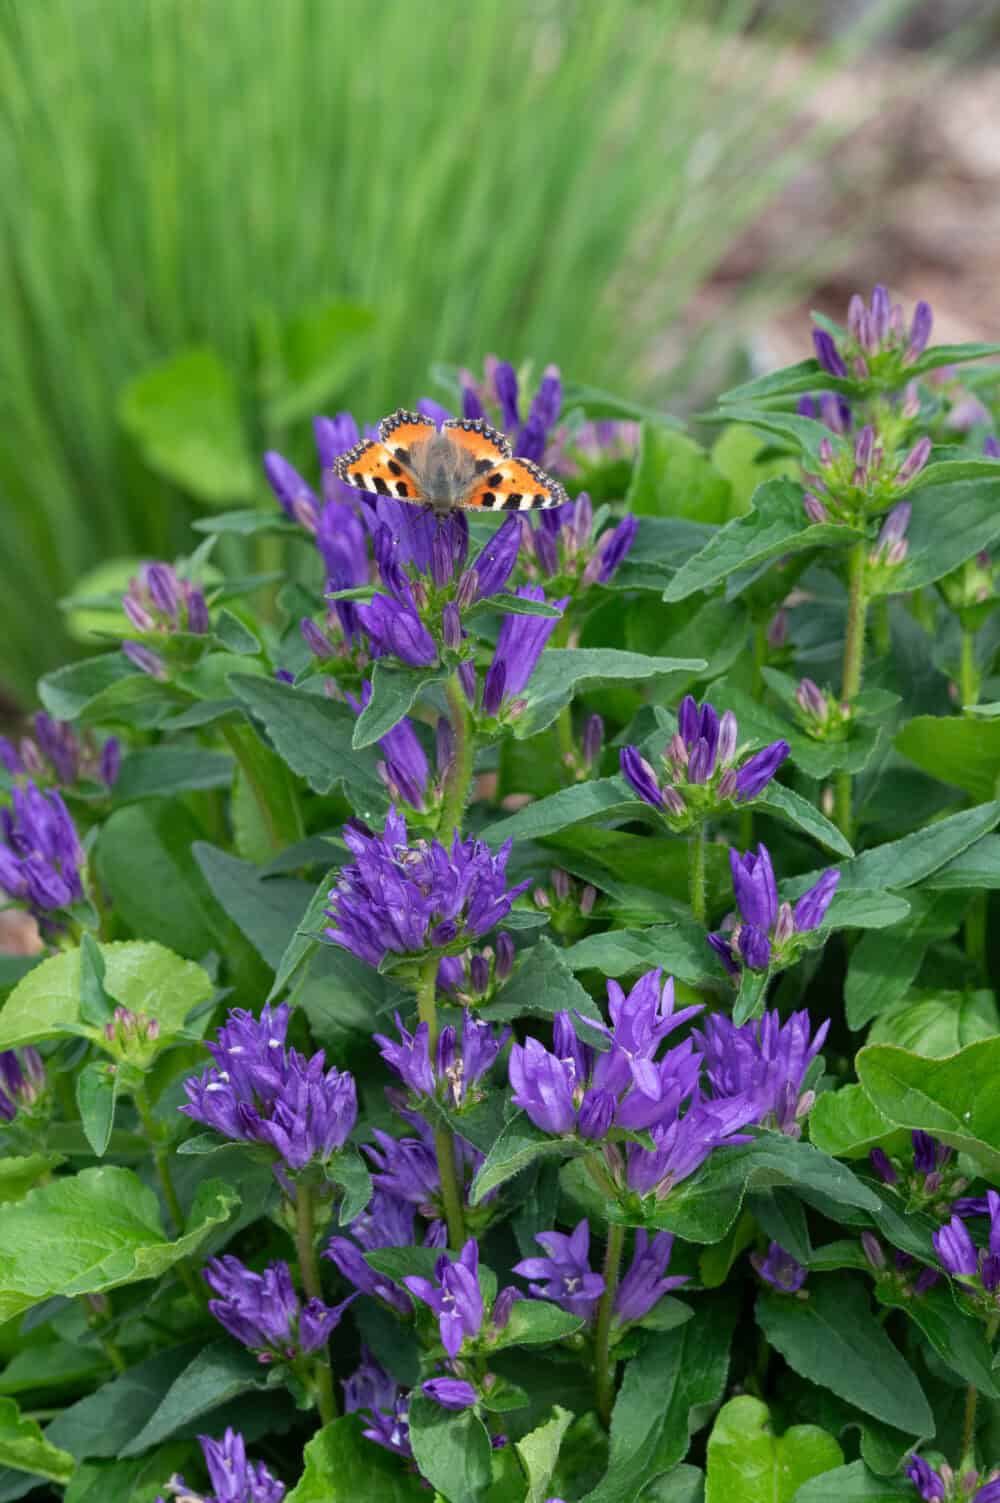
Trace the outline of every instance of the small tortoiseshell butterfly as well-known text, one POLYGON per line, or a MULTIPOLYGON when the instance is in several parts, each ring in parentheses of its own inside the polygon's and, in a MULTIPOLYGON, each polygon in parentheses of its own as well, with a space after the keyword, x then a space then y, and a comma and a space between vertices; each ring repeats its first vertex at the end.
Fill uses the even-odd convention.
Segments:
POLYGON ((529 510, 559 506, 568 500, 565 489, 532 462, 514 457, 508 439, 481 419, 451 419, 439 429, 431 418, 401 409, 379 422, 378 440, 366 439, 336 459, 333 467, 339 479, 350 486, 411 503, 428 506, 439 514, 459 509, 529 510))

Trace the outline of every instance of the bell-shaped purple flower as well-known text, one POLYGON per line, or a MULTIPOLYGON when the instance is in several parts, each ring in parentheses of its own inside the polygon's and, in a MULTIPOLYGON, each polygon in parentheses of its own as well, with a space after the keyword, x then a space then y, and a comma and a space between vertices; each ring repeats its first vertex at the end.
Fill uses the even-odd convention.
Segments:
POLYGON ((682 1116, 678 1113, 653 1127, 650 1131, 654 1146, 651 1150, 630 1142, 626 1151, 626 1185, 640 1196, 653 1195, 659 1200, 664 1198, 680 1183, 698 1170, 716 1148, 746 1141, 746 1135, 739 1130, 755 1121, 757 1106, 751 1097, 737 1097, 719 1101, 694 1100, 682 1116))
POLYGON ((663 1232, 650 1236, 642 1228, 636 1232, 633 1257, 629 1267, 621 1279, 614 1299, 614 1318, 617 1325, 622 1326, 642 1320, 664 1295, 688 1282, 687 1276, 665 1276, 672 1254, 674 1238, 671 1234, 663 1232))
POLYGON ((948 1494, 944 1479, 924 1458, 912 1453, 903 1467, 906 1476, 913 1484, 920 1498, 927 1503, 943 1503, 948 1494))
POLYGON ((807 1277, 807 1270, 801 1265, 783 1248, 776 1241, 771 1241, 765 1257, 755 1253, 751 1257, 751 1261, 759 1276, 779 1292, 793 1294, 800 1290, 807 1277))
POLYGON ((535 1239, 545 1250, 546 1257, 529 1257, 514 1265, 513 1272, 524 1278, 536 1281, 529 1284, 530 1293, 537 1298, 552 1301, 568 1312, 590 1322, 596 1311, 597 1303, 605 1288, 604 1278, 591 1270, 589 1259, 590 1230, 588 1221, 584 1217, 569 1235, 554 1231, 536 1234, 535 1239))
POLYGON ((47 916, 82 899, 83 891, 81 876, 84 854, 71 816, 59 792, 53 788, 44 792, 30 781, 13 789, 11 806, 0 809, 0 886, 12 899, 24 901, 42 924, 47 923, 47 916))
POLYGON ((274 1477, 263 1462, 255 1463, 247 1461, 243 1436, 228 1427, 221 1442, 202 1434, 198 1437, 213 1490, 211 1496, 201 1497, 185 1485, 183 1478, 175 1476, 167 1486, 172 1497, 185 1499, 185 1503, 282 1503, 286 1493, 285 1485, 274 1477))
POLYGON ((441 1377, 424 1381, 421 1386, 423 1392, 442 1408, 458 1412, 474 1407, 478 1402, 478 1394, 475 1388, 465 1380, 449 1377, 441 1377))
POLYGON ((735 897, 744 921, 755 926, 766 933, 774 927, 778 913, 778 894, 772 862, 766 847, 759 845, 757 855, 749 852, 742 856, 731 846, 729 854, 735 897))
POLYGON ((975 1276, 979 1269, 979 1255, 966 1226, 960 1217, 953 1215, 949 1222, 932 1234, 935 1251, 942 1266, 948 1274, 969 1277, 975 1276))
POLYGON ((812 1093, 803 1093, 804 1080, 829 1031, 829 1019, 813 1032, 809 1012, 803 1009, 782 1022, 776 1009, 738 1026, 723 1013, 711 1013, 693 1036, 702 1056, 713 1099, 744 1096, 757 1102, 756 1122, 798 1138, 801 1132, 801 1120, 813 1102, 812 1093))
MULTIPOLYGON (((532 675, 542 652, 559 622, 559 617, 534 617, 508 614, 504 616, 492 662, 486 674, 482 704, 484 715, 497 716, 508 702, 523 691, 532 675)), ((522 586, 515 593, 521 598, 545 602, 545 592, 540 586, 522 586)), ((561 611, 566 607, 568 597, 552 603, 561 611)))
POLYGON ((469 1238, 455 1263, 443 1255, 436 1263, 434 1281, 418 1276, 406 1276, 403 1281, 408 1290, 431 1309, 438 1318, 440 1337, 447 1354, 453 1360, 458 1354, 465 1339, 473 1339, 478 1335, 484 1319, 484 1305, 478 1278, 479 1249, 475 1238, 469 1238))
POLYGON ((216 1298, 209 1301, 209 1311, 232 1336, 257 1354, 262 1362, 293 1361, 301 1354, 309 1354, 325 1346, 353 1295, 336 1307, 328 1307, 315 1298, 301 1304, 294 1288, 287 1262, 275 1262, 258 1275, 231 1255, 210 1259, 202 1274, 216 1298))

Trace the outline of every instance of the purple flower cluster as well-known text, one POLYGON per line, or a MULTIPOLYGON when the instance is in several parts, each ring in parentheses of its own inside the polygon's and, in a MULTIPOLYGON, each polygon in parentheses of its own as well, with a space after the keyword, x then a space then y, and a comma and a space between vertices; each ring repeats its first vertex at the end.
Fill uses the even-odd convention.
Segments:
MULTIPOLYGON (((543 617, 506 614, 501 625, 493 658, 485 677, 482 694, 481 708, 483 716, 501 718, 515 715, 524 709, 524 702, 517 698, 527 686, 542 653, 559 621, 558 617, 543 617)), ((542 603, 547 601, 542 587, 528 585, 521 587, 515 592, 518 597, 542 603)), ((552 602, 561 612, 567 604, 567 598, 552 602)), ((469 691, 472 681, 469 677, 464 683, 471 702, 475 698, 469 691)))
POLYGON ((903 1468, 905 1474, 916 1490, 918 1496, 927 1503, 1000 1503, 1000 1468, 993 1468, 986 1477, 975 1471, 967 1471, 958 1478, 950 1467, 944 1464, 935 1469, 925 1459, 914 1452, 908 1458, 903 1468))
POLYGON ((326 915, 334 921, 325 931, 326 937, 376 967, 389 955, 418 956, 430 950, 457 953, 506 919, 516 897, 529 885, 527 880, 507 890, 505 875, 511 843, 507 842, 495 855, 483 841, 455 835, 449 849, 436 840, 409 843, 406 821, 396 809, 390 809, 382 835, 372 835, 348 823, 343 837, 356 860, 342 869, 338 884, 330 893, 331 906, 326 915))
POLYGON ((468 951, 461 955, 442 957, 437 976, 437 987, 453 1001, 476 1002, 487 996, 492 988, 508 979, 512 972, 515 958, 514 944, 509 934, 501 930, 492 946, 486 946, 480 951, 468 951))
MULTIPOLYGON (((180 1476, 175 1476, 168 1485, 168 1491, 176 1503, 283 1503, 286 1487, 272 1475, 264 1463, 254 1463, 247 1460, 243 1437, 228 1427, 221 1442, 203 1435, 198 1437, 213 1490, 212 1494, 202 1495, 194 1493, 180 1476)), ((161 1497, 156 1503, 168 1503, 161 1497)))
POLYGON ((801 1289, 807 1277, 807 1270, 788 1252, 775 1241, 771 1241, 766 1254, 753 1253, 750 1260, 758 1275, 772 1287, 782 1293, 795 1294, 801 1289))
POLYGON ((792 1014, 783 1024, 776 1009, 738 1027, 725 1014, 714 1012, 705 1018, 703 1028, 693 1030, 714 1098, 751 1097, 757 1105, 759 1125, 799 1138, 802 1120, 813 1104, 815 1092, 803 1090, 805 1078, 829 1031, 829 1020, 824 1021, 811 1037, 811 1022, 807 1009, 792 1014))
POLYGON ((528 573, 542 580, 557 580, 560 588, 568 587, 575 593, 596 584, 604 585, 610 582, 633 546, 639 525, 636 516, 627 513, 615 526, 595 531, 595 514, 589 497, 584 491, 574 501, 540 513, 536 527, 523 517, 521 523, 528 573))
POLYGON ((990 1223, 986 1249, 977 1249, 961 1215, 953 1214, 949 1221, 934 1233, 933 1241, 936 1254, 941 1265, 948 1274, 959 1279, 968 1292, 979 1296, 993 1309, 1000 1303, 1000 1199, 1000 1194, 990 1189, 986 1196, 986 1208, 990 1223))
POLYGON ((743 761, 738 743, 739 730, 736 716, 729 710, 720 717, 710 703, 699 705, 690 694, 683 699, 678 711, 678 728, 662 757, 663 772, 660 777, 634 744, 624 747, 619 755, 622 774, 641 800, 660 810, 675 827, 687 828, 731 802, 744 803, 761 795, 791 751, 786 740, 776 740, 743 761))
POLYGON ((553 1024, 553 1052, 531 1037, 512 1046, 508 1070, 514 1101, 542 1131, 558 1135, 574 1133, 588 1140, 604 1139, 613 1127, 637 1132, 674 1119, 681 1104, 696 1089, 701 1063, 691 1040, 686 1040, 655 1061, 655 1055, 666 1036, 701 1010, 698 1005, 675 1012, 673 979, 662 985, 662 973, 657 970, 644 975, 626 996, 615 980, 608 983, 612 1027, 581 1018, 581 1022, 604 1033, 611 1047, 600 1051, 581 1042, 568 1012, 557 1012, 553 1024))
MULTIPOLYGON (((373 1167, 372 1183, 394 1199, 410 1203, 438 1229, 427 1237, 428 1245, 436 1245, 440 1233, 439 1222, 442 1212, 439 1202, 441 1190, 439 1167, 432 1130, 420 1115, 410 1111, 397 1099, 397 1113, 414 1128, 416 1135, 396 1138, 380 1129, 373 1129, 374 1144, 364 1143, 363 1151, 373 1167)), ((470 1182, 485 1156, 459 1135, 453 1137, 456 1177, 460 1187, 470 1182)))
POLYGON ((779 901, 775 876, 769 852, 761 843, 756 853, 739 854, 733 847, 728 850, 740 919, 731 918, 728 927, 706 936, 732 976, 738 976, 742 968, 760 971, 789 964, 796 958, 801 936, 818 928, 826 914, 839 882, 840 871, 830 868, 793 905, 779 901))
POLYGON ((393 1068, 408 1088, 419 1096, 439 1096, 450 1108, 459 1109, 481 1097, 477 1084, 490 1070, 510 1035, 507 1028, 498 1039, 490 1023, 476 1020, 467 1008, 464 1012, 460 1038, 454 1025, 449 1024, 441 1030, 432 1055, 429 1043, 429 1024, 422 1021, 411 1034, 396 1012, 395 1020, 400 1042, 380 1033, 373 1035, 383 1059, 393 1068))
POLYGON ((317 1297, 301 1303, 294 1289, 288 1264, 283 1261, 272 1263, 260 1274, 253 1272, 233 1255, 210 1259, 203 1271, 203 1276, 216 1297, 208 1302, 208 1309, 229 1334, 256 1354, 260 1363, 293 1362, 324 1347, 354 1295, 335 1307, 327 1307, 317 1297))
POLYGON ((37 781, 54 782, 63 786, 73 785, 81 778, 102 782, 108 789, 114 785, 119 772, 121 749, 118 737, 109 737, 99 748, 91 739, 82 739, 68 722, 57 720, 40 710, 33 718, 33 736, 24 736, 16 746, 8 737, 0 736, 0 763, 12 777, 26 776, 37 781))
MULTIPOLYGON (((359 1292, 379 1299, 404 1316, 410 1313, 410 1300, 394 1281, 376 1271, 365 1259, 364 1253, 385 1247, 417 1245, 416 1225, 417 1205, 378 1186, 367 1208, 349 1225, 349 1235, 338 1234, 331 1238, 323 1255, 334 1263, 340 1273, 359 1292)), ((443 1221, 433 1220, 422 1241, 424 1246, 442 1246, 445 1234, 443 1221)), ((431 1171, 436 1174, 436 1162, 431 1171)))
POLYGON ((476 1239, 470 1238, 463 1247, 456 1261, 452 1262, 444 1253, 436 1262, 433 1280, 414 1275, 405 1276, 403 1282, 412 1295, 430 1308, 437 1318, 441 1343, 450 1359, 456 1358, 466 1339, 473 1340, 479 1335, 485 1316, 485 1305, 478 1278, 479 1251, 476 1239))
MULTIPOLYGON (((514 1272, 530 1280, 529 1289, 533 1297, 552 1301, 571 1314, 590 1322, 595 1318, 598 1302, 605 1289, 604 1277, 591 1269, 589 1258, 590 1228, 585 1217, 568 1235, 554 1231, 536 1235, 535 1239, 544 1249, 546 1256, 527 1258, 515 1265, 514 1272)), ((689 1282, 686 1276, 666 1276, 673 1248, 673 1237, 667 1233, 659 1233, 650 1238, 644 1230, 636 1231, 632 1261, 617 1286, 613 1307, 615 1324, 620 1327, 642 1320, 666 1293, 689 1282)))
POLYGON ((47 915, 83 899, 81 872, 84 855, 74 823, 59 792, 53 789, 44 792, 30 781, 13 789, 11 806, 0 809, 0 887, 11 899, 24 901, 40 922, 44 923, 47 915))
POLYGON ((185 1081, 188 1103, 179 1110, 229 1138, 266 1145, 278 1155, 287 1169, 298 1171, 315 1162, 325 1163, 344 1145, 358 1115, 355 1082, 349 1073, 326 1067, 322 1049, 309 1058, 284 1044, 290 1009, 284 1004, 274 1009, 266 1004, 258 1020, 244 1009, 233 1009, 208 1049, 216 1063, 199 1076, 185 1081))
POLYGON ((862 1250, 870 1268, 878 1280, 886 1280, 895 1286, 896 1293, 905 1298, 919 1298, 941 1280, 942 1274, 939 1270, 919 1263, 910 1254, 893 1249, 893 1260, 890 1266, 880 1242, 870 1230, 864 1230, 860 1239, 862 1250))
POLYGON ((849 302, 846 335, 835 336, 823 327, 813 331, 813 341, 817 359, 824 370, 838 379, 854 378, 865 380, 888 372, 896 376, 921 356, 929 341, 933 320, 931 306, 924 301, 917 302, 909 327, 901 305, 892 303, 887 289, 882 285, 876 285, 868 307, 859 294, 854 294, 849 302))
POLYGON ((34 1047, 26 1047, 19 1052, 12 1050, 0 1051, 0 1122, 12 1122, 19 1112, 33 1109, 45 1090, 46 1077, 41 1057, 34 1047))
POLYGON ((911 1204, 946 1218, 953 1211, 959 1215, 988 1214, 988 1206, 985 1198, 956 1199, 967 1186, 967 1178, 959 1173, 955 1164, 953 1150, 924 1131, 914 1130, 911 1135, 912 1161, 905 1164, 899 1156, 892 1160, 883 1148, 877 1146, 870 1151, 869 1158, 873 1169, 886 1184, 897 1186, 911 1204))
POLYGON ((819 473, 807 473, 805 477, 808 487, 803 497, 803 507, 809 522, 819 524, 832 521, 854 523, 864 519, 869 511, 893 508, 893 520, 877 546, 885 542, 886 562, 890 550, 894 548, 892 563, 901 563, 907 549, 899 547, 910 514, 894 507, 895 495, 913 480, 925 466, 930 456, 932 443, 928 436, 921 437, 901 459, 887 453, 880 437, 870 423, 859 430, 852 445, 843 443, 837 450, 828 438, 822 439, 818 447, 819 473))
POLYGON ((545 461, 551 472, 561 476, 572 477, 595 467, 610 465, 621 462, 631 465, 639 450, 641 439, 641 424, 629 420, 600 419, 585 422, 570 431, 562 425, 556 430, 545 461))
POLYGON ((362 1432, 365 1437, 389 1451, 405 1458, 412 1458, 408 1426, 409 1395, 403 1392, 367 1349, 363 1347, 361 1364, 343 1384, 345 1414, 360 1413, 368 1425, 362 1432))
MULTIPOLYGON (((559 368, 551 364, 546 367, 523 420, 519 379, 512 365, 493 356, 486 358, 483 381, 478 381, 468 372, 462 371, 463 416, 467 418, 487 418, 509 434, 516 456, 540 464, 545 458, 549 439, 558 420, 562 404, 562 386, 559 368)), ((445 416, 444 410, 424 400, 420 408, 431 416, 445 416)))
MULTIPOLYGON (((207 602, 201 589, 179 575, 173 566, 164 562, 144 563, 130 582, 128 591, 122 598, 122 607, 132 626, 145 637, 186 633, 203 636, 209 632, 210 626, 207 602)), ((122 650, 135 667, 158 679, 167 676, 163 658, 145 642, 123 641, 122 650)))

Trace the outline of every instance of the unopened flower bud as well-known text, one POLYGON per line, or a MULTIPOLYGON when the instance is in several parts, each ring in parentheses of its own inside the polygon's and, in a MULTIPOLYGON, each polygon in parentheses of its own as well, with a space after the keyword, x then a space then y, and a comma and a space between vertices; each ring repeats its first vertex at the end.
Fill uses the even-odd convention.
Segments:
POLYGON ((928 436, 923 436, 914 446, 904 460, 895 477, 895 484, 901 486, 908 483, 924 468, 931 453, 932 443, 928 436))
POLYGON ((828 720, 830 711, 828 700, 814 681, 809 678, 804 678, 800 682, 796 691, 796 700, 799 707, 805 715, 824 723, 828 720))
POLYGON ((333 650, 326 636, 315 622, 310 618, 303 618, 300 623, 300 632, 307 646, 314 656, 321 660, 325 660, 333 656, 333 650))
POLYGON ((663 805, 667 812, 677 817, 682 817, 687 813, 686 805, 680 793, 672 785, 668 785, 662 789, 661 794, 663 805))
POLYGON ((506 980, 510 975, 514 966, 515 953, 513 941, 508 933, 501 931, 497 936, 495 943, 495 959, 494 970, 495 976, 498 981, 506 980))
POLYGON ((591 884, 586 884, 581 893, 579 903, 579 910, 582 916, 589 916, 593 909, 596 901, 597 891, 591 884))
POLYGON ((594 714, 589 717, 584 730, 582 747, 583 759, 586 766, 590 767, 599 761, 603 744, 604 730, 603 718, 598 714, 594 714))
POLYGON ((866 1230, 861 1233, 861 1243, 864 1254, 871 1267, 878 1272, 886 1267, 885 1255, 879 1241, 871 1231, 866 1230))
POLYGON ((738 778, 736 768, 730 767, 723 772, 717 787, 717 794, 720 801, 728 800, 734 798, 738 788, 738 778))
POLYGON ((479 583, 478 571, 474 568, 468 568, 461 574, 455 596, 455 603, 460 610, 467 608, 475 602, 478 597, 479 583))
POLYGON ((874 430, 871 425, 865 425, 859 432, 855 441, 855 448, 854 453, 856 465, 860 471, 866 471, 871 463, 874 447, 874 430))
POLYGON ((827 509, 821 501, 812 493, 806 492, 803 497, 803 507, 809 521, 816 525, 829 522, 829 514, 827 509))
POLYGON ((206 600, 201 590, 196 588, 190 588, 187 597, 187 628, 189 632, 201 635, 206 634, 210 628, 210 619, 206 600))
POLYGON ((772 619, 767 629, 766 638, 768 647, 772 650, 779 650, 786 645, 788 638, 788 611, 782 606, 772 619))
POLYGON ((142 605, 130 595, 126 594, 122 599, 122 609, 134 627, 141 632, 149 632, 155 630, 156 623, 154 619, 142 605))
POLYGON ((456 651, 461 646, 462 638, 462 630, 460 612, 455 602, 450 602, 444 606, 442 613, 442 638, 445 647, 452 651, 456 651))
POLYGON ((731 710, 726 710, 720 719, 717 752, 718 763, 724 767, 733 760, 737 748, 739 731, 737 718, 731 710))
POLYGON ((555 894, 558 900, 563 901, 570 895, 570 880, 568 875, 564 870, 556 868, 549 872, 555 894))
POLYGON ((536 906, 543 909, 548 909, 550 906, 550 898, 545 888, 537 887, 532 894, 536 906))
POLYGON ((825 467, 832 465, 834 457, 834 450, 831 442, 829 438, 825 437, 820 440, 818 448, 818 455, 820 463, 825 467))
POLYGON ((469 968, 470 982, 474 993, 478 996, 483 996, 489 989, 489 963, 485 955, 476 953, 472 956, 469 968))
POLYGON ((782 902, 779 907, 777 918, 774 929, 774 938, 776 943, 781 944, 785 943, 795 931, 795 923, 792 909, 790 903, 782 902))

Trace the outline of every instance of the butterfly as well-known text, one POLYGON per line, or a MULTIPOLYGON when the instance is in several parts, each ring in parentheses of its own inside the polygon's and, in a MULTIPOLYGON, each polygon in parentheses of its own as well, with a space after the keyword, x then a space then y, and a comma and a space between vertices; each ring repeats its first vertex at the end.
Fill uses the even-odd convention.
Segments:
POLYGON ((450 419, 439 429, 432 419, 401 408, 378 423, 378 439, 365 439, 334 461, 336 476, 349 486, 410 503, 427 506, 440 515, 459 509, 529 510, 559 506, 569 500, 564 488, 531 461, 515 458, 508 439, 481 419, 450 419))

